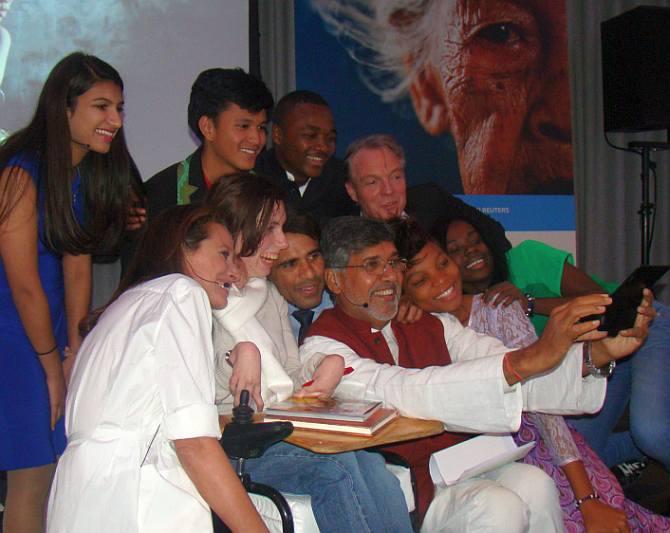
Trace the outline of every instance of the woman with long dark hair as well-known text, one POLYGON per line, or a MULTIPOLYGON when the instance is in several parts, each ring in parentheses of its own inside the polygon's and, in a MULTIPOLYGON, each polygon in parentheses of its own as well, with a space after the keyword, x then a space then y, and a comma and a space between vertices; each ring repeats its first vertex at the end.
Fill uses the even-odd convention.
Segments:
POLYGON ((35 113, 29 124, 9 137, 0 147, 0 365, 0 435, 0 470, 8 470, 8 490, 4 519, 5 531, 42 531, 44 504, 56 458, 62 452, 65 442, 61 423, 67 374, 74 357, 63 360, 64 353, 76 354, 80 341, 77 324, 88 313, 91 285, 90 254, 115 248, 124 226, 130 190, 131 162, 121 128, 123 124, 123 83, 117 71, 99 58, 76 52, 61 60, 50 73, 41 92, 35 113))
MULTIPOLYGON (((232 468, 218 441, 221 433, 214 398, 214 355, 212 345, 212 309, 223 309, 228 303, 228 287, 239 279, 232 236, 206 206, 179 206, 162 213, 149 227, 127 272, 108 306, 91 314, 84 328, 88 331, 74 367, 66 404, 67 448, 59 461, 49 503, 47 531, 67 533, 98 531, 212 531, 210 508, 234 531, 265 531, 264 526, 232 468)), ((233 347, 233 357, 250 358, 258 357, 256 348, 248 342, 233 347)))

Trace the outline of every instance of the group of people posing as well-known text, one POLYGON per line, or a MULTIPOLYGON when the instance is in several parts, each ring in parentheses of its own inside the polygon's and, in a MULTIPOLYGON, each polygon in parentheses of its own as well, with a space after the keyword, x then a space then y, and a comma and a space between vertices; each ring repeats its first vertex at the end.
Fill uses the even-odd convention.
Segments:
POLYGON ((329 104, 312 91, 293 91, 276 104, 263 82, 239 69, 208 69, 195 79, 188 107, 188 125, 201 143, 195 152, 142 183, 123 138, 123 83, 114 68, 94 56, 76 52, 59 62, 48 77, 31 122, 0 145, 0 408, 0 470, 7 470, 4 532, 212 531, 212 511, 233 531, 265 531, 265 527, 221 448, 219 417, 239 402, 241 390, 248 390, 256 408, 296 395, 380 400, 408 416, 442 421, 444 434, 386 447, 409 463, 417 482, 417 510, 411 517, 400 485, 377 450, 320 455, 281 441, 245 465, 253 479, 289 493, 308 495, 320 531, 660 531, 670 529, 670 521, 629 502, 607 466, 644 452, 670 467, 660 431, 668 429, 666 412, 649 413, 650 367, 665 351, 668 314, 646 289, 634 327, 609 338, 587 316, 602 313, 611 300, 603 287, 572 265, 571 255, 533 241, 511 248, 500 224, 430 183, 406 189, 403 149, 390 135, 372 135, 352 143, 343 162, 335 158, 336 130, 329 104), (434 488, 427 468, 430 454, 483 432, 513 433, 518 441, 539 443, 522 463, 511 463, 447 488, 434 488), (125 273, 109 303, 90 312, 92 254, 121 254, 125 273), (631 426, 625 445, 613 444, 613 426, 630 400, 631 426), (265 150, 268 119, 274 147, 265 150))

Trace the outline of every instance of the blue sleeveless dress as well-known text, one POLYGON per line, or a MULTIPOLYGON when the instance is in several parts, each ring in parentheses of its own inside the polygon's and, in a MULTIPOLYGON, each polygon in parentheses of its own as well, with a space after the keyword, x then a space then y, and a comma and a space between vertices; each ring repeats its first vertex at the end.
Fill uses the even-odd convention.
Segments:
MULTIPOLYGON (((50 407, 44 371, 27 336, 14 303, 3 263, 0 258, 0 471, 40 466, 55 462, 56 458, 65 449, 64 419, 60 419, 53 432, 50 428, 50 407)), ((44 186, 39 177, 39 164, 35 158, 25 155, 17 155, 10 161, 9 166, 21 167, 31 175, 38 191, 38 260, 41 283, 48 300, 56 341, 61 351, 67 344, 67 325, 65 310, 62 258, 45 247, 42 241, 44 226, 44 186)), ((82 221, 83 207, 79 172, 72 183, 73 204, 78 220, 82 221)))

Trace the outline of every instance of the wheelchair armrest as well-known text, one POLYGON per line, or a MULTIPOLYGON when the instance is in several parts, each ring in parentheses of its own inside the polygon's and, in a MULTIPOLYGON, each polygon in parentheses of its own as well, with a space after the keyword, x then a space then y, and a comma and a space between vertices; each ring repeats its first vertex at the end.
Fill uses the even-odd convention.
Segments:
POLYGON ((293 425, 289 422, 268 422, 270 423, 246 424, 238 424, 230 423, 226 425, 222 436, 220 442, 226 453, 231 458, 238 458, 247 459, 260 457, 271 446, 289 436, 293 430, 293 425))

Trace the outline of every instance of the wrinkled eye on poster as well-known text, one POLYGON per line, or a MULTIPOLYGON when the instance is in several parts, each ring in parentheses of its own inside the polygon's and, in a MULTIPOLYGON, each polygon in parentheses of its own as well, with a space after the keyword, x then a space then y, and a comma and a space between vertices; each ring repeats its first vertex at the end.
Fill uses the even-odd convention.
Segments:
POLYGON ((432 181, 502 222, 512 243, 532 237, 574 252, 575 209, 574 205, 566 10, 564 0, 488 0, 476 3, 463 0, 433 0, 419 3, 402 0, 297 0, 296 5, 296 86, 321 93, 332 107, 338 129, 338 152, 340 156, 352 140, 373 133, 391 133, 406 151, 406 176, 410 185, 432 181))

